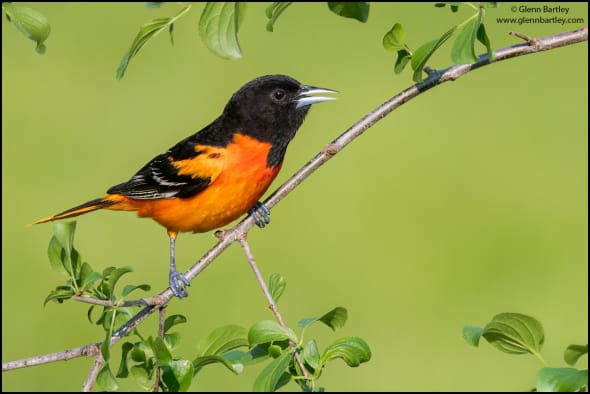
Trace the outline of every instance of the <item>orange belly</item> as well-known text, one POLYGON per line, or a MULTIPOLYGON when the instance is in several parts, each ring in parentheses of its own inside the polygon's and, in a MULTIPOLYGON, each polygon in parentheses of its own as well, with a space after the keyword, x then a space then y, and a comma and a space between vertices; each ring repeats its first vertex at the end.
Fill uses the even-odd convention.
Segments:
POLYGON ((267 167, 266 161, 271 144, 261 142, 249 137, 237 134, 235 140, 224 149, 223 160, 224 168, 219 174, 205 189, 194 196, 187 198, 173 198, 154 200, 137 200, 118 195, 111 195, 107 198, 119 201, 109 209, 120 210, 136 210, 139 217, 151 217, 170 231, 179 232, 204 232, 219 228, 226 225, 248 211, 264 194, 280 170, 281 166, 273 167, 267 167))

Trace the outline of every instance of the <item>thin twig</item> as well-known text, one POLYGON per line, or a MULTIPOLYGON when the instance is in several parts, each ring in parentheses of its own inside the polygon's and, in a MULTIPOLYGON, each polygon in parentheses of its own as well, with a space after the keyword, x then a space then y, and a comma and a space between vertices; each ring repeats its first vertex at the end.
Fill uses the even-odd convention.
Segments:
MULTIPOLYGON (((160 306, 159 311, 158 335, 162 340, 164 336, 164 330, 166 315, 166 311, 167 305, 165 305, 161 307, 160 306)), ((156 368, 155 381, 152 388, 152 392, 158 392, 160 384, 161 376, 161 371, 159 367, 156 368)))
POLYGON ((539 40, 533 38, 521 33, 513 31, 512 31, 507 34, 520 38, 525 41, 529 43, 528 44, 535 47, 540 45, 539 40))
MULTIPOLYGON (((294 188, 356 138, 395 109, 424 92, 447 81, 453 81, 469 72, 488 65, 512 58, 575 44, 588 40, 588 27, 537 39, 539 45, 518 44, 495 51, 496 55, 492 63, 486 55, 481 55, 477 63, 453 66, 437 73, 433 73, 424 81, 405 90, 379 106, 352 126, 326 147, 275 191, 264 203, 269 208, 273 207, 291 192, 294 188)), ((223 232, 219 241, 184 274, 187 279, 191 280, 206 268, 229 246, 237 239, 239 235, 247 232, 255 224, 252 217, 248 216, 233 228, 223 232)), ((96 355, 99 351, 101 342, 56 353, 3 363, 2 368, 3 372, 9 370, 79 357, 96 355)), ((111 345, 118 341, 159 308, 151 305, 141 310, 129 321, 116 331, 111 339, 111 345)), ((168 289, 155 297, 161 297, 162 305, 166 305, 172 297, 172 291, 168 289)))
POLYGON ((83 385, 82 390, 84 392, 90 392, 93 388, 99 373, 104 365, 105 361, 103 357, 101 352, 99 351, 96 357, 95 361, 87 378, 83 385))
POLYGON ((115 307, 125 307, 140 306, 144 307, 146 306, 153 305, 157 306, 162 305, 164 301, 162 297, 158 295, 152 297, 139 299, 135 300, 123 300, 119 302, 113 302, 109 300, 101 300, 93 298, 75 295, 71 299, 75 301, 101 306, 114 308, 115 307))
POLYGON ((280 325, 284 328, 287 328, 279 312, 267 286, 264 280, 256 263, 247 239, 247 234, 243 233, 238 237, 238 241, 243 249, 249 263, 263 292, 266 299, 269 307, 275 316, 280 325))
MULTIPOLYGON (((283 320, 263 278, 256 263, 247 240, 247 233, 243 233, 238 237, 238 241, 243 249, 249 263, 263 292, 268 303, 269 308, 275 316, 281 327, 287 330, 287 327, 283 320)), ((295 358, 305 378, 309 380, 309 373, 300 357, 296 343, 290 339, 289 344, 292 349, 295 358)))
MULTIPOLYGON (((3 372, 15 369, 45 364, 58 361, 65 361, 83 356, 87 357, 94 356, 100 353, 101 342, 89 344, 81 347, 70 349, 64 351, 3 363, 2 368, 3 372)), ((151 315, 158 308, 154 306, 149 306, 140 311, 116 331, 113 334, 111 338, 111 346, 120 340, 151 315)), ((173 293, 169 290, 159 296, 165 296, 168 294, 170 299, 173 293)), ((166 302, 168 304, 169 298, 166 302)))

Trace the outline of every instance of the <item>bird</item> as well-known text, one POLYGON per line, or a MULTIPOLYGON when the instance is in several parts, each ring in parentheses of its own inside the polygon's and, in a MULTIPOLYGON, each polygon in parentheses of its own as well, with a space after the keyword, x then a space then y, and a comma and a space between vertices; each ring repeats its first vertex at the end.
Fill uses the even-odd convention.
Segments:
POLYGON ((184 275, 176 269, 175 248, 177 234, 184 232, 203 233, 225 226, 245 213, 250 214, 258 227, 263 227, 270 222, 270 210, 259 201, 281 169, 287 148, 305 119, 312 104, 337 99, 332 96, 321 95, 338 91, 303 84, 288 75, 275 74, 261 76, 248 82, 233 94, 218 117, 202 129, 177 143, 172 147, 148 162, 127 181, 113 186, 106 191, 106 195, 37 221, 33 225, 72 217, 102 209, 125 211, 136 211, 138 217, 150 218, 166 228, 170 243, 169 286, 173 294, 180 299, 188 296, 187 286, 191 284, 184 275))

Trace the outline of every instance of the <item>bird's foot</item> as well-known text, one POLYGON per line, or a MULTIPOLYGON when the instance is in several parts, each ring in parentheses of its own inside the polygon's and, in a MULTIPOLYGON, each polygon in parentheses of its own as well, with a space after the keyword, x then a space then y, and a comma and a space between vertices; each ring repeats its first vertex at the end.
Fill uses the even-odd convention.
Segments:
POLYGON ((169 276, 169 285, 174 295, 181 299, 188 296, 188 292, 186 287, 190 286, 190 281, 181 273, 176 270, 171 270, 169 276))
POLYGON ((270 223, 270 210, 262 203, 258 201, 248 212, 250 216, 252 216, 255 222, 258 227, 263 228, 270 223))

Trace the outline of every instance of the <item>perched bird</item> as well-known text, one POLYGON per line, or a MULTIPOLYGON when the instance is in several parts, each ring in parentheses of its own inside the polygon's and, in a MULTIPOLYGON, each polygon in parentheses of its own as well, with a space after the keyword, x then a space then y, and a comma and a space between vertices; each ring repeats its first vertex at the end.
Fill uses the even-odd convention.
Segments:
POLYGON ((222 227, 247 212, 253 216, 257 225, 262 227, 270 221, 270 212, 259 200, 281 169, 287 147, 304 120, 312 104, 336 98, 327 96, 311 96, 323 93, 337 93, 333 90, 304 85, 292 78, 284 75, 268 75, 253 79, 233 94, 220 116, 203 129, 179 142, 171 148, 151 160, 126 182, 110 187, 105 197, 92 200, 58 214, 36 221, 36 224, 72 217, 99 209, 137 211, 138 217, 150 217, 166 228, 170 241, 170 261, 169 284, 173 293, 181 299, 189 294, 185 288, 190 283, 175 267, 175 242, 178 232, 205 232, 222 227))

